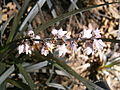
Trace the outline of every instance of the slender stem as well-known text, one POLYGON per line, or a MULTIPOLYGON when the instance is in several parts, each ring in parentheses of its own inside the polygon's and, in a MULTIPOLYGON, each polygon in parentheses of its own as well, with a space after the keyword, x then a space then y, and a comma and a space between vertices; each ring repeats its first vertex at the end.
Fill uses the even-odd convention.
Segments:
MULTIPOLYGON (((102 39, 100 40, 103 40, 105 42, 120 43, 120 40, 116 39, 112 39, 104 38, 89 38, 91 39, 85 38, 70 38, 72 39, 67 39, 64 41, 75 41, 73 40, 83 41, 83 42, 87 40, 102 39)), ((64 39, 55 39, 51 38, 47 38, 45 39, 33 39, 31 40, 37 41, 41 41, 46 42, 54 40, 60 41, 64 39)))

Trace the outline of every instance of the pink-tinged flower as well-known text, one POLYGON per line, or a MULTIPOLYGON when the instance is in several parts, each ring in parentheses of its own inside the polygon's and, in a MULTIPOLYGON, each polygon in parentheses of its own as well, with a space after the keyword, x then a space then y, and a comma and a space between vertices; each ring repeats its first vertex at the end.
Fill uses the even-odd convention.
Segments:
POLYGON ((35 35, 33 30, 29 30, 27 33, 27 37, 28 36, 32 38, 34 38, 35 35))
POLYGON ((58 38, 62 38, 67 32, 68 31, 63 31, 63 29, 61 27, 58 31, 58 38))
POLYGON ((92 30, 90 29, 86 30, 86 29, 83 30, 83 34, 82 38, 91 38, 92 36, 92 30))
POLYGON ((77 50, 77 48, 78 44, 74 41, 72 41, 71 44, 71 48, 75 53, 77 50))
POLYGON ((93 43, 93 47, 98 50, 98 51, 104 49, 102 48, 107 46, 105 44, 100 38, 99 40, 95 39, 94 39, 93 43))
POLYGON ((66 56, 64 55, 70 51, 68 50, 65 44, 61 45, 58 45, 58 48, 55 50, 58 51, 59 55, 58 54, 59 57, 64 56, 66 56))
POLYGON ((41 54, 46 56, 50 53, 49 52, 47 49, 46 50, 44 46, 41 50, 41 54))
POLYGON ((100 31, 98 28, 97 29, 93 31, 93 33, 95 36, 95 38, 101 38, 100 31))
MULTIPOLYGON (((36 35, 34 39, 40 39, 40 36, 36 35)), ((39 44, 39 41, 34 41, 35 44, 39 44)))
POLYGON ((64 36, 66 36, 64 35, 68 32, 67 31, 63 31, 63 29, 61 27, 59 30, 53 29, 51 33, 55 36, 59 37, 57 38, 62 38, 64 36))
POLYGON ((53 28, 51 33, 54 35, 57 35, 58 34, 58 30, 54 29, 53 28))
POLYGON ((94 53, 94 52, 91 47, 88 47, 84 50, 87 55, 89 55, 93 53, 94 53))

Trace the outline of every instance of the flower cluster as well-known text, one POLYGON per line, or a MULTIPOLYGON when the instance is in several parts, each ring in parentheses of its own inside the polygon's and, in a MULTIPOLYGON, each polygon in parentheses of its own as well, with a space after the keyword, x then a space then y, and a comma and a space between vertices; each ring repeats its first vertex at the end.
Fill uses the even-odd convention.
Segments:
POLYGON ((53 53, 53 49, 56 48, 53 46, 55 45, 49 42, 45 42, 44 44, 46 44, 42 47, 41 51, 41 55, 42 54, 46 56, 48 56, 46 55, 50 53, 49 52, 53 53))
MULTIPOLYGON (((30 45, 28 40, 24 40, 24 43, 20 45, 19 45, 17 49, 19 54, 24 53, 28 54, 32 54, 32 51, 35 49, 30 45)), ((35 33, 31 30, 30 30, 26 32, 25 35, 33 39, 40 39, 40 36, 33 34, 35 33)), ((40 42, 38 41, 34 41, 34 44, 38 44, 40 42)))
POLYGON ((93 38, 93 39, 92 43, 91 41, 86 41, 85 44, 85 48, 86 46, 85 50, 84 50, 87 55, 90 55, 92 53, 93 55, 94 51, 98 50, 96 51, 101 51, 103 48, 104 47, 106 46, 104 42, 100 39, 96 39, 99 38, 101 38, 100 31, 99 29, 94 30, 90 29, 86 30, 87 29, 83 30, 82 34, 83 32, 83 34, 82 38, 86 38, 89 39, 93 38))
MULTIPOLYGON (((44 42, 44 40, 42 46, 38 44, 40 44, 40 39, 42 42, 42 38, 41 40, 40 36, 33 34, 35 33, 31 30, 28 31, 24 34, 27 36, 31 38, 31 40, 34 40, 32 45, 29 44, 29 40, 25 40, 24 43, 18 46, 18 50, 19 54, 24 53, 28 54, 32 54, 33 49, 34 50, 33 46, 37 44, 39 48, 39 50, 41 53, 41 54, 46 56, 50 53, 54 53, 55 55, 57 52, 57 56, 62 57, 66 55, 68 53, 76 52, 79 47, 78 46, 77 42, 71 38, 71 33, 63 30, 61 27, 59 30, 55 29, 52 29, 51 33, 53 36, 53 38, 50 38, 52 39, 44 42), (57 44, 53 42, 58 42, 59 40, 63 41, 61 43, 57 43, 57 44)), ((106 45, 104 43, 101 39, 97 39, 97 38, 101 38, 100 31, 99 29, 94 30, 90 29, 86 30, 85 28, 81 34, 80 32, 81 36, 81 37, 78 38, 82 38, 86 39, 85 44, 84 43, 85 48, 84 50, 87 55, 91 55, 89 54, 96 52, 94 51, 99 51, 103 49, 106 45)))
POLYGON ((19 54, 24 53, 29 54, 33 53, 31 52, 32 50, 32 48, 26 43, 19 45, 18 48, 19 54))
POLYGON ((54 45, 54 44, 49 42, 45 42, 45 46, 42 47, 41 54, 45 55, 46 57, 48 53, 49 55, 49 52, 53 53, 53 49, 56 54, 58 51, 58 55, 59 57, 67 55, 65 54, 70 52, 69 51, 65 43, 65 40, 70 38, 70 33, 69 35, 67 31, 63 31, 63 30, 61 27, 59 30, 55 29, 54 28, 51 32, 54 37, 55 40, 60 39, 64 41, 64 43, 60 45, 54 45))

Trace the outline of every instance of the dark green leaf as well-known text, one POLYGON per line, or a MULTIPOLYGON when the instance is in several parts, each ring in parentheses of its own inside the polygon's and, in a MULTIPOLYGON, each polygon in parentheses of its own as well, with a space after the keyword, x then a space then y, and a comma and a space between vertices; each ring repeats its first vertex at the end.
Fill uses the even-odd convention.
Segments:
POLYGON ((6 82, 3 82, 0 86, 0 90, 6 90, 6 82))
MULTIPOLYGON (((0 75, 4 72, 6 68, 6 64, 4 63, 0 63, 0 75)), ((6 82, 3 82, 0 86, 0 90, 5 90, 6 84, 6 82)))
POLYGON ((0 30, 0 35, 1 33, 0 38, 1 44, 2 46, 2 37, 5 30, 7 26, 12 19, 15 15, 14 13, 13 15, 9 17, 9 18, 2 26, 0 30))
POLYGON ((21 64, 17 64, 16 66, 17 66, 20 72, 24 77, 28 84, 31 89, 32 90, 34 90, 35 86, 35 85, 30 75, 29 76, 29 72, 28 74, 24 68, 23 68, 21 64))
POLYGON ((23 90, 31 90, 30 87, 21 81, 19 80, 7 79, 6 81, 11 84, 23 90))
POLYGON ((5 63, 1 63, 0 61, 0 75, 4 72, 6 68, 6 64, 5 63))
POLYGON ((16 45, 17 41, 13 41, 15 42, 12 42, 4 46, 1 46, 0 49, 0 59, 4 58, 8 55, 10 55, 7 53, 12 53, 10 52, 14 51, 15 48, 16 50, 17 44, 16 45))
POLYGON ((20 21, 22 17, 25 12, 25 11, 27 8, 30 1, 31 0, 25 0, 25 1, 22 7, 19 11, 17 15, 15 16, 12 27, 11 26, 11 31, 7 41, 7 43, 10 43, 13 39, 17 33, 18 32, 18 28, 20 23, 20 21))
POLYGON ((115 65, 116 65, 120 64, 120 59, 119 59, 115 61, 107 62, 110 63, 100 67, 101 68, 110 68, 114 66, 115 65))
POLYGON ((14 73, 12 72, 16 69, 15 68, 13 64, 11 67, 0 76, 0 84, 1 84, 8 78, 11 73, 14 73))

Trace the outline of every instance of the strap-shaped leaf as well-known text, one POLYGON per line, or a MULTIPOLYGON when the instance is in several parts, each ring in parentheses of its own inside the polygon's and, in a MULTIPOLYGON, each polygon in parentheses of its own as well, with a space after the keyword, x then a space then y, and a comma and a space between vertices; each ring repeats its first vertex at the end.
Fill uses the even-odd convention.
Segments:
POLYGON ((21 64, 18 64, 16 65, 20 72, 24 77, 26 81, 31 89, 32 90, 36 89, 35 88, 35 85, 30 75, 29 76, 29 72, 28 74, 24 68, 23 68, 21 64))
POLYGON ((46 84, 50 87, 53 87, 59 89, 66 90, 66 89, 63 85, 55 83, 48 83, 46 84))
POLYGON ((31 90, 30 87, 21 81, 19 80, 14 80, 9 78, 9 79, 6 80, 7 82, 23 90, 31 90))
POLYGON ((0 86, 0 90, 6 90, 6 82, 3 82, 0 86))
POLYGON ((120 57, 116 57, 116 58, 109 60, 108 61, 105 65, 102 66, 98 69, 110 68, 114 66, 115 65, 120 65, 120 57))
POLYGON ((36 63, 38 64, 31 65, 27 67, 25 67, 25 68, 27 72, 31 72, 35 70, 37 70, 46 66, 47 66, 48 62, 49 61, 43 61, 45 62, 36 63))
MULTIPOLYGON (((4 72, 6 68, 6 64, 5 63, 1 63, 0 61, 0 75, 4 72)), ((0 86, 0 90, 5 90, 6 84, 6 82, 3 82, 0 86)))
POLYGON ((10 43, 13 39, 18 31, 19 24, 22 17, 25 12, 26 8, 27 10, 28 5, 31 0, 25 0, 25 1, 22 7, 19 11, 17 15, 16 13, 15 19, 14 17, 13 25, 12 25, 10 34, 8 38, 7 43, 10 43))
POLYGON ((78 14, 78 13, 82 12, 95 8, 107 5, 113 4, 120 3, 120 2, 111 2, 113 3, 108 3, 97 5, 90 6, 85 8, 85 7, 80 9, 74 10, 72 11, 61 15, 56 18, 49 21, 48 22, 38 26, 39 27, 35 29, 35 32, 36 34, 39 33, 39 30, 45 30, 45 29, 59 21, 63 20, 71 16, 72 15, 78 14))
POLYGON ((19 41, 15 41, 8 44, 4 46, 0 47, 0 59, 4 58, 8 55, 10 55, 7 53, 10 53, 15 50, 13 49, 16 49, 17 45, 16 43, 20 41, 18 40, 19 41))
MULTIPOLYGON (((49 9, 51 9, 53 5, 51 1, 52 0, 47 0, 47 2, 49 9)), ((57 14, 54 8, 53 10, 52 8, 51 12, 53 17, 56 18, 57 16, 57 14)))
POLYGON ((19 31, 22 31, 24 27, 27 23, 27 22, 31 22, 35 16, 38 12, 39 11, 38 4, 40 8, 43 6, 46 1, 47 0, 39 0, 36 4, 32 9, 23 22, 19 29, 19 31))
MULTIPOLYGON (((76 8, 72 2, 68 9, 68 11, 71 11, 75 9, 76 8)), ((78 0, 70 0, 72 1, 76 4, 78 0)))
POLYGON ((11 73, 14 73, 12 72, 16 69, 15 68, 13 64, 11 67, 0 76, 0 84, 1 84, 8 78, 11 73))
POLYGON ((3 24, 0 29, 0 40, 2 46, 2 37, 5 30, 7 26, 12 19, 15 15, 14 13, 12 16, 10 16, 8 20, 4 23, 3 24))
POLYGON ((1 63, 0 61, 0 75, 4 72, 6 68, 6 64, 5 63, 1 63))

